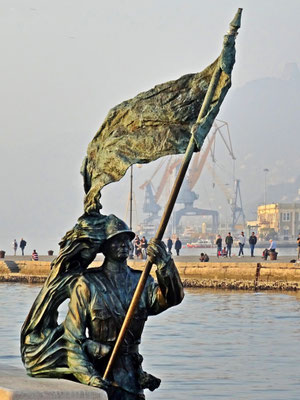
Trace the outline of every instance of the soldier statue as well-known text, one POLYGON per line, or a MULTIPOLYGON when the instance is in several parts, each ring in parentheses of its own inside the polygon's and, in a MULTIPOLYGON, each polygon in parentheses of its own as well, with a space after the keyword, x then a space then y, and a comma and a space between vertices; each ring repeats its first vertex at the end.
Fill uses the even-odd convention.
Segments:
POLYGON ((57 277, 46 282, 22 329, 22 346, 23 360, 29 374, 33 376, 60 377, 76 380, 82 383, 105 389, 110 400, 131 400, 144 399, 144 388, 154 390, 160 385, 159 379, 143 371, 142 366, 143 357, 138 352, 144 325, 149 315, 155 315, 181 302, 184 296, 182 283, 175 265, 163 242, 149 241, 148 257, 157 267, 157 282, 149 275, 140 301, 115 362, 107 380, 102 379, 108 361, 140 277, 141 272, 128 267, 127 262, 131 243, 135 235, 122 220, 110 214, 103 223, 104 216, 99 216, 102 224, 102 239, 97 241, 97 229, 90 227, 91 216, 80 221, 71 232, 81 250, 77 252, 73 239, 70 249, 66 240, 62 242, 61 254, 69 260, 63 269, 60 258, 54 263, 52 273, 57 277), (50 309, 65 297, 70 298, 68 311, 64 321, 59 325, 56 318, 50 320, 56 311, 50 309), (99 251, 106 257, 101 267, 84 268, 99 251), (56 297, 48 298, 49 293, 56 292, 56 297), (55 274, 56 268, 60 268, 60 274, 55 274), (32 325, 32 320, 38 321, 32 325))
POLYGON ((125 223, 113 215, 106 216, 99 213, 101 192, 104 186, 121 179, 132 164, 146 163, 167 155, 186 153, 155 238, 162 238, 193 153, 200 150, 231 84, 231 74, 235 59, 235 39, 240 26, 242 9, 239 9, 235 16, 225 37, 222 51, 217 60, 200 73, 186 75, 174 81, 164 83, 112 108, 90 144, 81 170, 84 180, 85 199, 84 212, 73 229, 67 232, 60 243, 60 253, 52 263, 50 274, 36 299, 22 328, 21 337, 22 359, 30 376, 65 378, 107 390, 109 400, 133 400, 144 399, 144 388, 153 390, 159 386, 160 380, 142 370, 142 359, 138 349, 145 322, 149 316, 157 314, 181 302, 183 298, 183 287, 177 270, 170 254, 159 239, 150 241, 147 250, 149 260, 144 267, 145 274, 127 267, 127 259, 134 234, 125 223), (58 324, 58 307, 69 298, 69 310, 63 322, 58 324), (94 268, 90 265, 100 251, 105 257, 102 267, 94 268), (152 263, 156 265, 157 282, 149 275, 152 263), (129 329, 121 329, 130 320, 125 316, 128 309, 132 311, 129 329), (136 308, 130 306, 137 284, 138 302, 132 302, 136 308), (122 341, 117 339, 119 332, 122 341))

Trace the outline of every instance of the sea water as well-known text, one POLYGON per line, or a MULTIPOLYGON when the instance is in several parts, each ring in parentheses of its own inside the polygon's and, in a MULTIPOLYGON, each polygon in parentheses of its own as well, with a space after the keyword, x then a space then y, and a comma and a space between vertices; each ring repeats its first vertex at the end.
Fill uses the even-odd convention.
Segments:
MULTIPOLYGON (((193 290, 187 290, 183 303, 157 316, 150 317, 146 323, 141 350, 144 357, 144 370, 162 379, 161 387, 153 392, 145 391, 148 400, 218 400, 300 400, 300 298, 293 294, 274 292, 260 292, 193 290)), ((21 326, 40 288, 35 285, 0 283, 0 362, 13 366, 22 367, 19 349, 19 338, 21 326)), ((67 306, 61 311, 63 319, 67 306)))

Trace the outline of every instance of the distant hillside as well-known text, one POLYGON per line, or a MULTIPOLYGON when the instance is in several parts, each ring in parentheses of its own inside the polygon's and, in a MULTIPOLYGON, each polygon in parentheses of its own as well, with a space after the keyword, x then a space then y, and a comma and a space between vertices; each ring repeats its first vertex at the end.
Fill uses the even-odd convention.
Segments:
MULTIPOLYGON (((300 161, 298 156, 300 141, 298 132, 300 128, 300 72, 295 64, 288 65, 280 78, 265 78, 249 82, 241 88, 230 90, 218 117, 229 123, 233 148, 236 159, 235 177, 241 180, 241 192, 244 209, 247 219, 255 219, 257 206, 264 203, 265 175, 264 169, 268 168, 267 179, 267 202, 289 202, 300 201, 300 161)), ((211 171, 205 166, 194 190, 200 198, 194 202, 194 206, 200 208, 218 210, 223 220, 231 221, 231 213, 226 196, 213 177, 211 171)), ((222 141, 218 137, 216 148, 216 157, 218 164, 214 170, 226 188, 230 189, 232 174, 232 162, 222 141)), ((157 161, 150 166, 134 169, 135 196, 138 206, 139 222, 146 216, 141 212, 144 199, 144 191, 137 189, 147 179, 151 176, 157 161)), ((113 184, 103 190, 102 204, 106 207, 106 202, 112 207, 112 198, 113 184)), ((125 192, 129 189, 127 179, 118 183, 118 187, 125 192)), ((158 173, 152 184, 157 188, 161 177, 158 173)), ((160 204, 163 208, 167 198, 160 198, 160 204)))
MULTIPOLYGON (((267 202, 288 201, 294 201, 299 199, 300 177, 299 179, 300 163, 299 153, 300 139, 300 73, 297 64, 287 64, 280 78, 265 78, 249 82, 242 87, 234 90, 230 93, 229 101, 225 102, 221 116, 229 122, 233 144, 237 160, 236 177, 240 179, 245 210, 247 214, 252 213, 258 203, 263 202, 264 192, 265 168, 270 169, 267 173, 267 202)), ((247 215, 249 219, 254 215, 247 215)))

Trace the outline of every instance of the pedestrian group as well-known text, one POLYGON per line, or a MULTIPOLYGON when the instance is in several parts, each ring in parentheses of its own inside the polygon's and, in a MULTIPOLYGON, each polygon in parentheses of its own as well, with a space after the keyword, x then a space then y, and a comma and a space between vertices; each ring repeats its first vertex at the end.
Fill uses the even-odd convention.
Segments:
MULTIPOLYGON (((24 256, 24 250, 26 246, 27 243, 22 237, 19 244, 19 246, 21 250, 22 256, 24 256)), ((12 243, 13 253, 14 251, 14 255, 15 257, 17 252, 18 246, 18 244, 15 238, 12 243)))
MULTIPOLYGON (((146 259, 147 257, 147 252, 148 242, 145 236, 142 236, 142 238, 139 237, 139 235, 136 235, 134 240, 133 242, 134 254, 137 258, 142 259, 146 259)), ((177 257, 178 256, 180 255, 180 251, 182 247, 182 243, 179 238, 177 236, 174 246, 176 253, 177 257)), ((173 242, 173 240, 169 237, 166 244, 166 247, 169 254, 172 254, 173 242)))
MULTIPOLYGON (((18 248, 19 247, 20 247, 22 256, 24 256, 25 246, 26 248, 27 243, 22 237, 19 244, 18 243, 16 239, 13 240, 12 245, 13 250, 14 254, 14 256, 16 256, 18 248)), ((37 251, 34 249, 32 253, 31 258, 34 261, 38 261, 39 258, 38 255, 37 251)))
MULTIPOLYGON (((217 257, 231 257, 232 254, 233 238, 230 231, 228 233, 225 239, 225 245, 223 248, 222 244, 222 240, 221 235, 217 235, 216 241, 215 243, 217 247, 217 257)), ((246 238, 243 231, 242 230, 240 234, 238 237, 238 244, 239 248, 238 257, 244 257, 244 247, 246 243, 246 238)), ((254 257, 254 252, 255 246, 257 242, 257 238, 254 231, 249 238, 249 243, 250 247, 251 257, 254 257)), ((299 235, 299 244, 300 242, 300 233, 299 235)), ((300 248, 300 243, 299 246, 300 248)))

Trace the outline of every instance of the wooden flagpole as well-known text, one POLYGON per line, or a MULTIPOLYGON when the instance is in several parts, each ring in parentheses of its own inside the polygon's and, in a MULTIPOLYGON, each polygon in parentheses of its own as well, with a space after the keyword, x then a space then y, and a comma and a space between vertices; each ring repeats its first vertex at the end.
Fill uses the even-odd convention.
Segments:
MULTIPOLYGON (((198 125, 201 123, 201 119, 205 116, 208 111, 221 75, 222 70, 218 62, 213 74, 196 122, 192 130, 192 134, 188 145, 178 174, 174 184, 169 198, 167 203, 159 226, 154 239, 158 241, 162 240, 165 231, 175 204, 179 192, 194 151, 195 147, 194 135, 198 125)), ((107 379, 109 373, 112 367, 122 343, 140 299, 148 277, 151 271, 152 265, 151 261, 148 260, 144 268, 129 307, 110 358, 103 376, 103 379, 107 379)), ((230 25, 229 35, 236 35, 238 28, 239 30, 242 9, 240 7, 230 25)))

